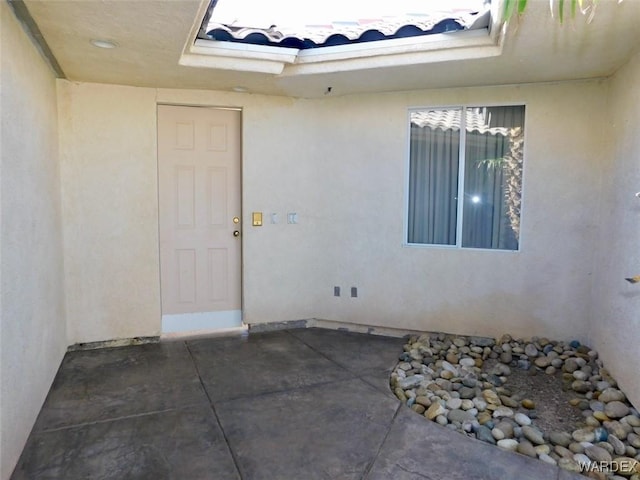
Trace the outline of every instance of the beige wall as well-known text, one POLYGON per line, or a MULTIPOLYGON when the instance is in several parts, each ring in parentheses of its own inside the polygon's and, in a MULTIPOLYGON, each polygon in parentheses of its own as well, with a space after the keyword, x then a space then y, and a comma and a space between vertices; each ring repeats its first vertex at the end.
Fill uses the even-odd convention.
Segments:
POLYGON ((594 243, 590 234, 597 228, 592 213, 598 202, 593 193, 600 179, 598 120, 605 101, 598 95, 603 86, 595 82, 557 85, 433 91, 337 99, 314 106, 324 140, 321 152, 315 162, 321 164, 319 187, 328 189, 316 212, 319 230, 325 233, 326 250, 318 263, 316 315, 324 318, 406 328, 489 335, 507 332, 521 336, 544 335, 565 338, 584 332, 589 313, 588 299, 594 243), (508 103, 526 103, 526 147, 521 248, 520 253, 434 248, 402 247, 403 236, 407 130, 406 108, 412 106, 508 103), (359 299, 331 297, 333 284, 359 287, 359 299), (576 128, 587 118, 594 120, 593 130, 576 128))
POLYGON ((597 270, 593 293, 593 312, 591 336, 605 363, 614 374, 635 405, 640 408, 640 382, 638 366, 640 363, 640 284, 632 285, 624 281, 625 277, 640 274, 640 200, 634 196, 640 189, 640 104, 640 54, 636 54, 627 65, 617 72, 610 83, 608 110, 610 121, 609 139, 603 160, 607 165, 607 173, 603 178, 603 194, 600 214, 602 227, 599 242, 597 270))
MULTIPOLYGON (((244 217, 252 211, 278 212, 282 220, 289 210, 299 214, 299 225, 269 224, 259 228, 245 227, 245 319, 249 322, 277 321, 311 317, 392 327, 494 335, 507 331, 517 335, 543 335, 586 339, 596 223, 593 212, 597 205, 597 191, 602 171, 600 157, 601 113, 605 106, 601 82, 556 85, 446 90, 294 101, 291 105, 255 104, 254 96, 237 97, 236 104, 245 106, 244 147, 244 217), (404 187, 406 168, 407 110, 408 106, 526 102, 527 106, 527 136, 522 251, 518 253, 403 247, 404 187), (359 288, 359 299, 333 297, 333 285, 359 288), (593 122, 590 129, 579 128, 588 117, 593 122)), ((158 98, 187 103, 222 104, 224 97, 214 93, 161 91, 158 98)))
POLYGON ((1 75, 0 100, 1 124, 0 141, 1 197, 0 260, 0 379, 0 479, 9 478, 47 393, 67 346, 64 313, 62 247, 58 159, 58 134, 55 78, 20 26, 6 2, 0 2, 1 35, 0 68, 1 75))
POLYGON ((59 97, 61 140, 61 168, 64 228, 65 279, 68 338, 70 344, 85 342, 156 335, 160 333, 160 306, 159 299, 156 125, 155 90, 126 87, 112 87, 90 84, 73 84, 59 81, 59 97))
POLYGON ((390 327, 490 335, 508 333, 586 339, 595 245, 599 183, 605 167, 601 160, 606 88, 596 81, 552 85, 441 90, 306 100, 219 92, 146 89, 60 82, 64 153, 62 164, 70 341, 76 342, 159 334, 160 320, 157 253, 157 212, 155 121, 155 103, 243 107, 244 314, 248 323, 317 318, 390 327), (407 107, 434 105, 516 103, 527 103, 527 135, 521 253, 403 247, 404 198, 407 149, 407 107), (359 287, 358 299, 333 297, 333 285, 359 287), (251 211, 261 211, 266 214, 264 227, 248 226, 251 211), (298 225, 286 224, 286 212, 298 212, 298 225), (280 222, 272 226, 267 215, 277 211, 280 222))

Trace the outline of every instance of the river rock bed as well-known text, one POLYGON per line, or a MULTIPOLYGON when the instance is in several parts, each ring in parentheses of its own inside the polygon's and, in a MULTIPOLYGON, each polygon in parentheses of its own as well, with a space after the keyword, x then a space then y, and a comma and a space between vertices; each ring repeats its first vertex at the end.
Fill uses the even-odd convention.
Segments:
POLYGON ((640 445, 640 416, 599 359, 597 352, 575 341, 567 343, 536 337, 526 341, 505 335, 498 339, 430 333, 410 337, 390 378, 391 389, 399 399, 418 414, 449 428, 504 449, 530 456, 571 471, 585 473, 584 466, 600 462, 616 461, 621 465, 635 465, 636 474, 628 470, 617 472, 590 472, 589 477, 609 480, 626 479, 640 480, 640 445), (551 398, 551 402, 540 401, 551 398))

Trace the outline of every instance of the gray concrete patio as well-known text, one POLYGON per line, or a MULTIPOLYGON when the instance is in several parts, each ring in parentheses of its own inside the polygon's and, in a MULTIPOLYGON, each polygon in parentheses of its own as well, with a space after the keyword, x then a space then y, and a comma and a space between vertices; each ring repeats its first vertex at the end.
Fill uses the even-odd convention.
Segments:
POLYGON ((507 452, 432 423, 399 403, 388 387, 388 376, 402 350, 403 339, 318 329, 302 329, 166 342, 157 344, 67 353, 12 479, 284 479, 475 479, 564 480, 585 478, 521 455, 507 452))

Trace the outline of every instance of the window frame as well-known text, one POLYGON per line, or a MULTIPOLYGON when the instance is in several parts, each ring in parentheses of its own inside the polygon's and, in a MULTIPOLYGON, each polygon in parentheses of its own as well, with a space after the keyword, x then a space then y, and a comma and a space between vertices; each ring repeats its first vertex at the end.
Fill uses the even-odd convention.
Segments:
POLYGON ((428 249, 463 250, 469 251, 511 253, 519 253, 523 250, 522 246, 525 203, 525 185, 528 143, 528 131, 529 127, 528 114, 529 108, 526 101, 512 101, 506 102, 469 103, 447 104, 407 107, 405 129, 406 134, 405 143, 404 207, 403 216, 403 232, 402 247, 428 249), (451 245, 443 244, 413 243, 408 242, 409 226, 409 191, 411 179, 411 113, 429 110, 461 109, 463 113, 461 117, 461 129, 465 132, 460 139, 458 166, 458 198, 461 191, 464 196, 464 183, 466 164, 466 111, 473 108, 510 107, 520 106, 524 107, 524 131, 523 166, 521 188, 520 225, 520 234, 518 238, 518 246, 517 250, 476 247, 466 247, 462 245, 462 234, 464 202, 457 202, 456 209, 456 243, 451 245))

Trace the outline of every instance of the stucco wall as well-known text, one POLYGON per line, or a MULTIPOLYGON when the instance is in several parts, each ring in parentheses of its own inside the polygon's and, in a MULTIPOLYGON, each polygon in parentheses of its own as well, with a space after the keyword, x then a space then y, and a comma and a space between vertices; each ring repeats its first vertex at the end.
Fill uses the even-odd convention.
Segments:
POLYGON ((323 176, 319 184, 328 187, 328 193, 318 207, 321 230, 328 233, 322 271, 315 288, 322 292, 316 310, 319 317, 417 329, 489 335, 507 332, 521 336, 542 335, 564 338, 584 335, 589 315, 588 299, 594 242, 591 234, 597 229, 592 213, 598 202, 592 195, 600 180, 598 115, 604 105, 599 82, 556 85, 448 90, 338 99, 315 106, 328 141, 322 143, 325 151, 319 155, 323 176), (406 161, 406 108, 410 106, 509 103, 527 104, 521 251, 517 253, 490 251, 402 247, 406 161), (358 286, 358 299, 332 297, 330 285, 358 286), (586 117, 594 121, 593 130, 581 128, 586 117))
POLYGON ((59 80, 59 97, 61 140, 61 170, 64 225, 65 281, 69 344, 142 336, 154 336, 160 334, 160 323, 158 230, 155 90, 130 87, 112 87, 90 84, 72 84, 59 80))
POLYGON ((607 166, 607 173, 604 177, 601 216, 602 227, 599 242, 597 273, 594 284, 593 297, 594 310, 592 324, 591 337, 606 365, 613 373, 636 407, 640 407, 640 380, 638 366, 640 363, 640 286, 627 283, 623 278, 640 274, 640 200, 634 196, 640 189, 640 108, 640 54, 638 54, 610 80, 608 101, 610 125, 606 154, 602 157, 607 166))
MULTIPOLYGON (((594 247, 596 196, 602 172, 600 161, 601 113, 605 105, 600 81, 556 85, 445 90, 296 101, 289 106, 257 105, 241 96, 236 101, 244 110, 244 218, 252 211, 279 212, 281 223, 257 228, 245 227, 245 320, 249 322, 276 321, 310 317, 391 327, 493 335, 503 333, 586 338, 594 247), (407 108, 414 106, 526 102, 527 106, 527 136, 521 253, 402 247, 407 146, 407 108), (288 211, 297 211, 300 224, 288 225, 282 220, 288 211), (333 297, 333 285, 343 287, 343 297, 333 297), (348 297, 350 286, 358 286, 358 299, 348 297), (582 128, 587 117, 593 122, 589 128, 582 128)), ((224 97, 211 93, 162 91, 158 97, 185 103, 222 104, 224 97)))
POLYGON ((63 184, 69 325, 72 342, 158 334, 160 325, 157 249, 157 209, 155 121, 155 103, 243 107, 243 210, 244 316, 249 323, 316 318, 391 327, 491 335, 505 333, 586 339, 597 224, 598 190, 605 166, 601 161, 606 87, 596 81, 552 85, 441 90, 301 100, 246 94, 183 90, 157 90, 61 82, 61 109, 63 113, 63 184), (403 247, 404 198, 407 150, 407 107, 436 105, 522 103, 527 104, 526 149, 521 247, 519 253, 403 247), (333 297, 333 286, 358 287, 358 299, 333 297), (249 227, 250 212, 265 212, 265 226, 249 227), (286 212, 298 212, 299 224, 286 224, 286 212), (270 224, 268 214, 278 212, 280 223, 270 224))
POLYGON ((9 478, 47 393, 67 346, 64 313, 62 247, 58 159, 58 134, 55 78, 17 21, 6 2, 0 2, 1 35, 0 68, 1 73, 0 104, 1 119, 0 150, 1 160, 0 303, 0 479, 9 478))

